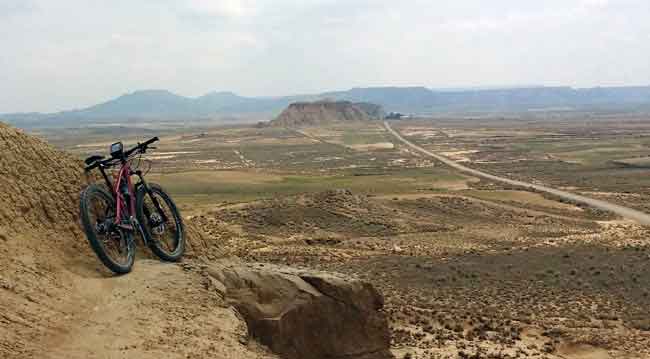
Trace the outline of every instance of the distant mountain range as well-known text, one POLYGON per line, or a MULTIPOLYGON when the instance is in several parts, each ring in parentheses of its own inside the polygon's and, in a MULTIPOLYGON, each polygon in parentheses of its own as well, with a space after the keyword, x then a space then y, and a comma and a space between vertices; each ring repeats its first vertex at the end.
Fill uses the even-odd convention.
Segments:
POLYGON ((229 92, 212 92, 196 98, 183 97, 166 90, 144 90, 126 94, 112 100, 86 108, 55 113, 21 113, 0 115, 0 119, 19 126, 42 125, 71 125, 86 121, 118 121, 142 119, 204 119, 255 113, 275 115, 294 102, 326 99, 373 103, 383 106, 384 110, 414 114, 484 111, 501 112, 523 111, 552 108, 573 109, 616 109, 641 107, 650 109, 650 86, 628 87, 600 87, 579 89, 568 87, 536 87, 434 90, 424 87, 385 87, 355 88, 345 91, 328 92, 317 94, 276 97, 245 97, 229 92))

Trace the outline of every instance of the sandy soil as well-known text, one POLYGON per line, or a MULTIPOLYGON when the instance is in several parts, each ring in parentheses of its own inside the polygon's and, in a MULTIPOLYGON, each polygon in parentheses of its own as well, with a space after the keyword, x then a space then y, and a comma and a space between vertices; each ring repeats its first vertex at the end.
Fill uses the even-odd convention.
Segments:
POLYGON ((528 209, 524 203, 508 204, 452 195, 388 198, 365 198, 343 190, 313 195, 304 195, 257 202, 219 210, 193 219, 220 247, 246 258, 333 270, 364 278, 380 288, 386 297, 386 309, 391 319, 393 351, 398 357, 425 358, 456 358, 460 357, 493 358, 537 357, 558 358, 624 358, 650 355, 649 297, 647 289, 650 271, 648 230, 630 222, 590 220, 587 212, 564 209, 561 215, 528 209))
POLYGON ((189 357, 204 358, 274 358, 252 342, 246 346, 246 326, 211 288, 207 279, 189 265, 166 264, 153 260, 139 260, 134 272, 129 275, 120 277, 104 277, 92 272, 85 276, 75 276, 71 278, 72 286, 67 303, 61 311, 65 318, 47 330, 51 333, 43 337, 40 346, 48 350, 39 357, 46 358, 185 358, 189 357))
POLYGON ((394 144, 390 142, 380 142, 376 143, 365 144, 351 145, 347 146, 355 150, 362 151, 368 151, 379 150, 392 149, 394 148, 394 144))

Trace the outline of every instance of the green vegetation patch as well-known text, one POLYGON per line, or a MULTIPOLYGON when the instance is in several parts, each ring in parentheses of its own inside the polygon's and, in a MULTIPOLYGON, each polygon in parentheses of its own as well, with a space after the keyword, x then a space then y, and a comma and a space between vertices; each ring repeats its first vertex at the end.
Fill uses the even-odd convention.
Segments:
POLYGON ((330 189, 345 188, 357 194, 380 195, 399 193, 411 193, 421 191, 445 191, 452 182, 464 182, 466 178, 443 169, 427 168, 421 169, 371 170, 367 169, 357 171, 350 169, 337 174, 323 175, 313 175, 279 174, 269 172, 253 171, 195 171, 165 174, 151 174, 151 180, 160 183, 175 196, 191 202, 209 203, 236 202, 273 197, 277 195, 286 195, 309 192, 318 192, 330 189))

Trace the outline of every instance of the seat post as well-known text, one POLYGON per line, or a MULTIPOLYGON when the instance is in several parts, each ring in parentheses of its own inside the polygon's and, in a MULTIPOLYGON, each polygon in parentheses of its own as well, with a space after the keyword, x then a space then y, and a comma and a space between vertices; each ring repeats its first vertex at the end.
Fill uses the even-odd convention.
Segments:
POLYGON ((112 183, 106 173, 104 165, 100 165, 99 168, 102 175, 111 193, 113 193, 112 188, 112 183))

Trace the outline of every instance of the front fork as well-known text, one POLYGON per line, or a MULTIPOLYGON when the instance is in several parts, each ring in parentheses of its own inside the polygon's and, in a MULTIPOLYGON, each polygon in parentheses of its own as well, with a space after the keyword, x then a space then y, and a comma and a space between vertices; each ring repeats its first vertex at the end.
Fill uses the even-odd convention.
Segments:
MULTIPOLYGON (((138 176, 139 180, 138 184, 136 186, 136 194, 139 187, 143 187, 145 191, 145 197, 147 194, 150 198, 154 206, 154 210, 156 211, 159 217, 157 220, 160 223, 149 223, 151 227, 156 227, 163 223, 167 223, 168 219, 159 202, 153 192, 147 184, 141 171, 138 170, 133 173, 138 176)), ((143 204, 143 216, 146 220, 151 221, 152 215, 156 213, 152 213, 150 208, 143 204)))

